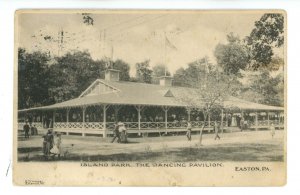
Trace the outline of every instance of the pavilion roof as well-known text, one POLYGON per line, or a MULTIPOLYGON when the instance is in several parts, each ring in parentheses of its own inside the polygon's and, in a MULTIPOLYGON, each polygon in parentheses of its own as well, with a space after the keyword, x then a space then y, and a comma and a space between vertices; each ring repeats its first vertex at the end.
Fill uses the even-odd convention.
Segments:
MULTIPOLYGON (((47 106, 33 108, 21 110, 20 111, 38 110, 49 109, 55 109, 71 107, 78 107, 90 105, 105 104, 134 105, 157 106, 173 106, 182 107, 187 106, 184 102, 180 101, 178 97, 181 93, 187 93, 191 94, 192 88, 179 87, 173 86, 165 86, 150 84, 133 82, 117 81, 110 81, 99 79, 96 81, 114 87, 119 90, 113 92, 95 95, 81 96, 77 98, 47 106)), ((248 110, 283 110, 283 107, 278 107, 265 105, 251 102, 239 99, 234 97, 231 97, 224 101, 224 106, 227 108, 237 107, 238 108, 248 110)))

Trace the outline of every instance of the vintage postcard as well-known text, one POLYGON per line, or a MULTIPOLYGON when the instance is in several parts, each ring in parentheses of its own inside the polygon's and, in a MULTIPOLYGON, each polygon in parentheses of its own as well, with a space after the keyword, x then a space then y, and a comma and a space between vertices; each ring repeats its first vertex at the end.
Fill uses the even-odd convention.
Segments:
POLYGON ((286 38, 286 12, 281 10, 101 10, 18 10, 15 14, 14 131, 14 148, 13 181, 15 185, 28 186, 281 186, 286 184, 287 173, 286 124, 286 38))

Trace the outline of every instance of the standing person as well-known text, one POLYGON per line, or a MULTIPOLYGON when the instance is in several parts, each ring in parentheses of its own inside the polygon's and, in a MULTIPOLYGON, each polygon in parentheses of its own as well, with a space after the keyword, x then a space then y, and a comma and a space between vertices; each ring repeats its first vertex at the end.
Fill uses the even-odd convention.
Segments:
POLYGON ((191 136, 192 126, 190 121, 188 121, 187 124, 187 133, 186 134, 188 141, 191 141, 191 136))
POLYGON ((60 159, 61 151, 61 134, 59 133, 57 133, 55 138, 54 139, 54 143, 53 147, 50 151, 53 155, 54 153, 53 159, 56 154, 58 157, 58 159, 60 159))
POLYGON ((30 127, 30 133, 32 137, 34 134, 34 130, 35 132, 34 127, 32 124, 30 127))
POLYGON ((29 134, 30 126, 29 127, 27 120, 25 124, 23 127, 23 129, 25 133, 25 138, 29 138, 29 134))
POLYGON ((119 126, 117 122, 115 123, 114 132, 114 136, 111 142, 112 144, 114 142, 117 137, 117 143, 120 143, 120 137, 119 126))
POLYGON ((270 128, 271 132, 271 135, 273 139, 275 135, 275 128, 274 124, 271 124, 270 128))
POLYGON ((220 127, 218 123, 217 122, 216 120, 214 123, 215 139, 214 137, 215 141, 216 139, 220 139, 219 133, 220 127))
POLYGON ((53 143, 54 139, 53 136, 52 129, 48 129, 48 130, 46 134, 46 135, 43 136, 44 140, 43 141, 43 152, 46 157, 48 157, 50 155, 50 151, 53 147, 53 143))

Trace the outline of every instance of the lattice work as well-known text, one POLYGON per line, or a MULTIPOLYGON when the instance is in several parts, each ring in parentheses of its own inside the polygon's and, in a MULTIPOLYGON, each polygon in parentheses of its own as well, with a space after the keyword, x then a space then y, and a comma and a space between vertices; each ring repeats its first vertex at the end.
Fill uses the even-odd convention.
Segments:
POLYGON ((82 129, 83 127, 83 123, 81 122, 69 122, 68 124, 67 122, 67 127, 71 129, 82 129))
POLYGON ((124 123, 126 128, 129 129, 138 129, 138 122, 126 122, 124 123))
POLYGON ((99 129, 103 129, 104 126, 102 122, 86 122, 84 126, 86 129, 93 129, 98 130, 99 129))

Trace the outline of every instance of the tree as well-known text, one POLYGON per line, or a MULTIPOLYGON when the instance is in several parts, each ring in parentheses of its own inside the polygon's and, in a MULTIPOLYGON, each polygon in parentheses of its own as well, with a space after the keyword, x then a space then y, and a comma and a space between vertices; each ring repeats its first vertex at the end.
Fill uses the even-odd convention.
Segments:
MULTIPOLYGON (((204 88, 200 80, 189 80, 186 82, 194 82, 189 85, 194 86, 184 91, 180 91, 180 94, 176 94, 177 99, 187 106, 189 108, 194 108, 198 113, 202 112, 204 117, 203 125, 200 131, 199 142, 202 146, 202 139, 203 131, 206 125, 207 120, 209 115, 216 113, 220 114, 222 107, 222 103, 227 96, 232 95, 234 90, 233 83, 234 79, 228 75, 218 71, 219 70, 212 70, 207 73, 206 78, 206 84, 204 88)), ((199 70, 196 74, 202 74, 199 70)))
POLYGON ((103 60, 99 61, 94 61, 88 52, 82 52, 78 51, 73 53, 68 53, 63 56, 56 58, 56 63, 51 66, 50 71, 50 75, 51 79, 49 92, 52 98, 53 98, 53 102, 60 102, 71 99, 77 97, 95 80, 100 77, 100 73, 105 70, 105 63, 103 60))
POLYGON ((153 75, 154 77, 169 76, 171 75, 169 71, 168 70, 167 66, 163 64, 159 64, 153 67, 153 75))
POLYGON ((136 77, 139 82, 150 83, 152 82, 152 71, 149 66, 149 62, 151 61, 147 60, 146 61, 138 63, 136 63, 136 77))
POLYGON ((283 14, 273 13, 269 13, 263 15, 259 20, 255 22, 255 27, 252 31, 249 36, 245 39, 251 51, 251 66, 255 71, 261 67, 266 67, 271 61, 274 54, 272 49, 275 47, 281 47, 284 43, 284 18, 283 14))
POLYGON ((130 76, 129 74, 130 68, 129 64, 128 64, 125 62, 119 59, 113 62, 113 68, 120 71, 120 80, 123 81, 128 81, 130 80, 130 76))
POLYGON ((18 108, 20 109, 38 106, 40 106, 48 103, 48 73, 49 75, 48 66, 49 58, 47 54, 39 52, 27 53, 25 49, 19 47, 18 52, 18 108))
POLYGON ((227 39, 228 43, 226 44, 218 44, 215 49, 214 54, 216 58, 217 62, 218 65, 222 67, 225 73, 229 75, 239 75, 240 71, 240 70, 244 70, 247 66, 250 60, 249 50, 248 50, 246 46, 242 44, 238 36, 237 36, 232 33, 231 32, 228 36, 227 34, 227 39))
POLYGON ((239 97, 246 100, 263 104, 271 105, 276 106, 283 106, 284 104, 284 88, 283 73, 277 75, 277 76, 273 77, 271 76, 269 71, 267 70, 263 70, 265 71, 255 72, 255 74, 249 75, 246 78, 248 81, 245 85, 243 90, 239 97))
POLYGON ((200 59, 193 62, 189 63, 187 68, 186 69, 182 68, 180 68, 175 72, 174 77, 174 84, 181 86, 190 87, 196 87, 198 86, 193 86, 194 84, 198 85, 200 82, 203 87, 205 85, 205 81, 207 73, 208 73, 214 69, 216 68, 210 63, 208 58, 206 57, 205 57, 200 59))

